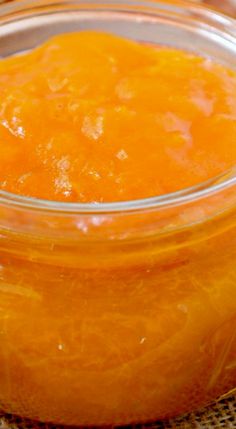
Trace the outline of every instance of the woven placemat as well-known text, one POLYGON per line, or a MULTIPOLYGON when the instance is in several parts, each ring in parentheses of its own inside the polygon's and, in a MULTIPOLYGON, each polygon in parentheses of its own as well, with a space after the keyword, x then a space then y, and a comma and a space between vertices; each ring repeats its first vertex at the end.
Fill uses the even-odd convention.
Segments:
MULTIPOLYGON (((154 424, 144 425, 138 425, 136 429, 204 429, 221 429, 223 428, 236 429, 236 396, 231 396, 229 398, 222 400, 211 406, 201 410, 168 422, 162 422, 154 424)), ((33 422, 29 420, 25 420, 8 415, 6 416, 0 413, 0 429, 63 429, 61 426, 49 425, 41 423, 33 422)), ((76 429, 71 427, 66 429, 76 429)))

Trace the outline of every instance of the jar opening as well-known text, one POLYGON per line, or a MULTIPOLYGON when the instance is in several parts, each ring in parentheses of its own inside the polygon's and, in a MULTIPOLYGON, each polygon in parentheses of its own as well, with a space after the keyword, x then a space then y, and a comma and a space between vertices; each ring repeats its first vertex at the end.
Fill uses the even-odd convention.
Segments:
MULTIPOLYGON (((140 39, 144 42, 150 42, 153 38, 156 44, 162 38, 168 45, 174 41, 176 47, 181 47, 184 42, 182 49, 187 49, 191 46, 206 55, 215 58, 219 53, 220 61, 232 64, 232 54, 236 52, 235 35, 233 28, 234 21, 210 10, 200 5, 189 5, 187 1, 177 0, 158 1, 122 0, 118 2, 109 0, 102 3, 92 0, 85 3, 79 0, 73 1, 65 0, 52 0, 48 2, 41 0, 35 1, 33 5, 31 1, 27 0, 20 2, 12 0, 2 8, 0 15, 1 30, 0 35, 2 56, 11 55, 23 48, 30 49, 31 43, 35 45, 40 42, 42 37, 47 37, 54 33, 94 27, 94 19, 97 27, 103 27, 109 32, 109 28, 116 33, 124 32, 126 36, 140 39), (90 11, 97 10, 96 15, 90 11), (58 9, 53 14, 53 8, 58 9), (64 12, 68 10, 69 16, 64 12), (78 16, 76 12, 78 8, 78 16)), ((124 201, 112 203, 74 203, 45 200, 13 194, 0 190, 0 205, 5 206, 49 212, 58 212, 67 214, 113 213, 138 211, 148 209, 161 209, 184 204, 219 193, 236 185, 236 177, 235 166, 231 170, 209 180, 192 187, 182 189, 174 193, 136 200, 124 201)))
POLYGON ((236 167, 234 167, 226 172, 205 182, 196 185, 176 192, 155 197, 147 198, 136 200, 124 201, 112 203, 68 203, 46 200, 18 195, 3 191, 0 191, 0 205, 7 205, 29 209, 44 211, 58 212, 76 214, 103 213, 139 211, 140 210, 165 208, 173 206, 178 206, 205 198, 221 192, 236 185, 236 167))

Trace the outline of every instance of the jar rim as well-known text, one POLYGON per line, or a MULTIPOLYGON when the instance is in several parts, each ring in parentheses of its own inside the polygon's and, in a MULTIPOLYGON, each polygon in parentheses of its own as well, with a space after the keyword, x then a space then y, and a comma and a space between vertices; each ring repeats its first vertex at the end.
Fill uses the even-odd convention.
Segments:
POLYGON ((176 192, 148 198, 118 202, 96 203, 77 203, 54 201, 22 196, 4 191, 0 191, 0 205, 4 205, 34 210, 66 213, 69 214, 84 214, 95 213, 99 214, 110 213, 121 213, 151 209, 161 209, 173 206, 179 206, 199 200, 222 192, 235 186, 236 186, 236 169, 235 167, 214 178, 192 187, 185 188, 176 192))
MULTIPOLYGON (((49 200, 24 196, 0 190, 0 205, 4 206, 27 209, 43 212, 58 212, 66 214, 88 214, 93 213, 97 214, 112 213, 123 213, 135 211, 140 211, 152 209, 161 209, 173 206, 179 206, 212 196, 234 187, 236 184, 236 164, 231 169, 215 177, 191 187, 184 188, 178 191, 157 196, 146 198, 125 201, 113 202, 95 203, 65 202, 49 200)), ((219 12, 211 9, 201 4, 194 4, 190 5, 184 0, 164 0, 152 1, 141 0, 143 4, 155 3, 155 6, 161 6, 164 8, 174 6, 188 7, 189 11, 195 12, 199 13, 198 18, 202 18, 200 11, 205 11, 210 12, 207 17, 207 21, 211 20, 218 27, 221 23, 224 31, 227 22, 231 24, 236 22, 233 18, 225 16, 219 12)), ((15 1, 5 1, 5 8, 14 9, 15 1)), ((49 6, 57 5, 58 1, 52 0, 46 3, 49 6)), ((21 5, 32 5, 31 0, 24 0, 21 5)), ((96 1, 91 3, 96 7, 96 1)), ((39 5, 44 2, 39 0, 39 5)), ((103 4, 111 0, 106 0, 103 4)))

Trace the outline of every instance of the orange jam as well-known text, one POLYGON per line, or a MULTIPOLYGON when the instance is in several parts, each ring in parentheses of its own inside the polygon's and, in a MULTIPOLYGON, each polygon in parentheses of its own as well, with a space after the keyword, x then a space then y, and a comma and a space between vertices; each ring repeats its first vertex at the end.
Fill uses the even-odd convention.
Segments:
POLYGON ((36 211, 16 208, 8 215, 9 207, 0 209, 0 406, 7 412, 42 421, 78 425, 123 424, 152 421, 173 416, 206 404, 236 387, 236 244, 235 205, 229 204, 229 193, 215 191, 209 199, 203 197, 179 207, 175 202, 166 211, 159 209, 100 213, 95 210, 104 202, 127 201, 172 193, 217 177, 233 167, 236 161, 236 73, 208 59, 167 47, 154 48, 103 33, 82 32, 57 36, 31 52, 0 60, 0 188, 14 194, 64 202, 94 203, 94 213, 86 215, 38 211, 47 219, 35 222, 36 211))
POLYGON ((157 49, 102 33, 83 32, 58 36, 28 54, 0 61, 0 95, 1 99, 0 122, 0 183, 2 189, 18 194, 59 201, 101 202, 139 199, 173 192, 200 183, 225 171, 236 162, 236 74, 204 58, 169 48, 157 49))

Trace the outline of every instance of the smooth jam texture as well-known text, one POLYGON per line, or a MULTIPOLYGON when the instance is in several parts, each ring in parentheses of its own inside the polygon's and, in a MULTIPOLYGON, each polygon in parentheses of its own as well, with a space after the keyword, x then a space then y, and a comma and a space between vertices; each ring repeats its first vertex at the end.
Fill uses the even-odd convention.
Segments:
POLYGON ((82 32, 56 36, 38 48, 29 53, 0 61, 0 189, 14 193, 46 199, 73 202, 105 202, 131 200, 169 193, 203 182, 227 170, 236 162, 236 74, 210 60, 174 49, 150 47, 107 34, 92 32, 82 32))

